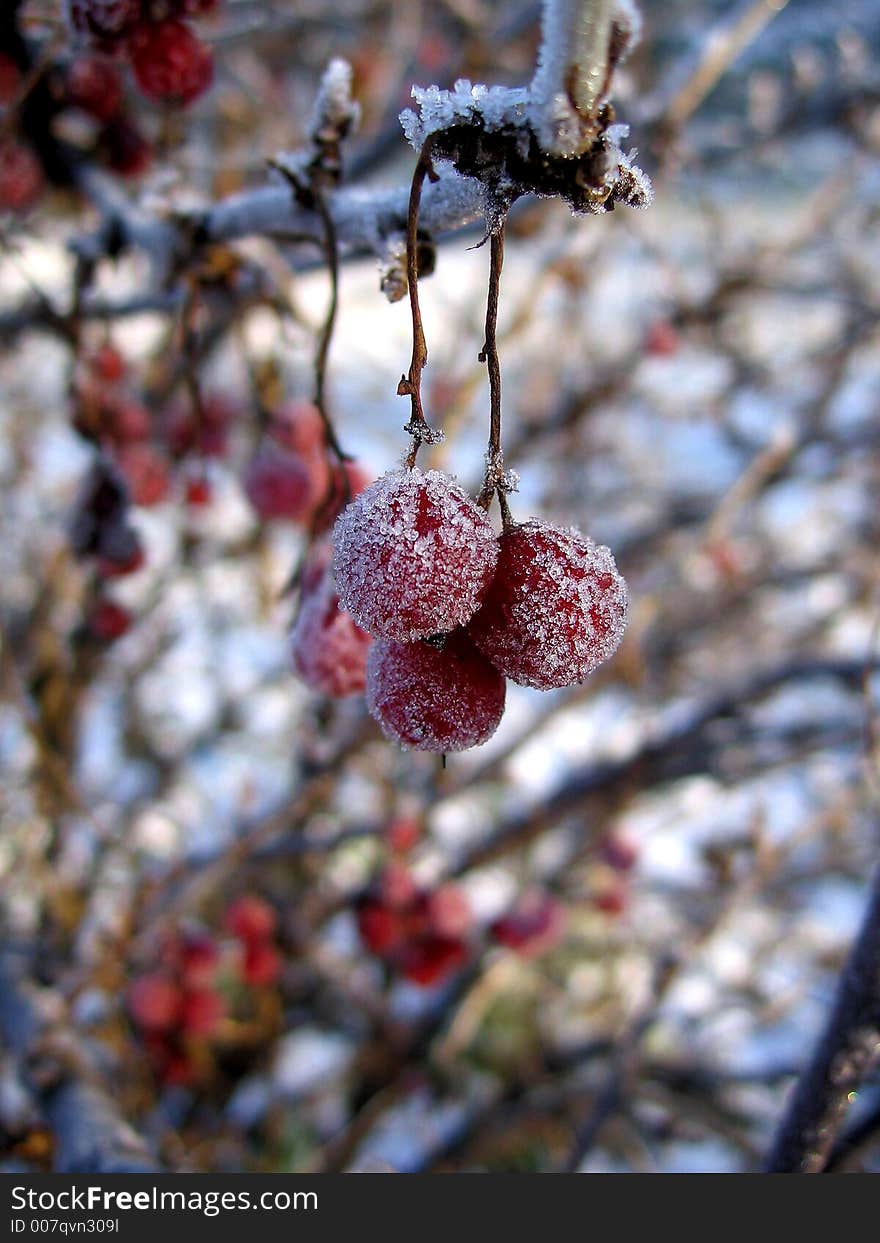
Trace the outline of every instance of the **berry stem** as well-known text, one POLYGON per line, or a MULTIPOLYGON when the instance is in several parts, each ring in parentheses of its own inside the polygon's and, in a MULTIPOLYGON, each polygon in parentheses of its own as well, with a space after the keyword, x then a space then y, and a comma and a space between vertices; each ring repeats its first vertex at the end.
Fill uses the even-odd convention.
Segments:
POLYGON ((487 510, 493 494, 497 493, 505 530, 513 524, 502 479, 503 467, 501 436, 501 373, 497 342, 497 322, 500 293, 500 280, 504 257, 504 221, 490 237, 490 269, 488 289, 484 344, 478 360, 487 364, 490 392, 490 429, 487 456, 487 468, 483 488, 477 503, 487 510))
POLYGON ((421 195, 426 175, 436 180, 432 159, 434 136, 430 135, 423 146, 412 177, 407 217, 406 252, 408 288, 412 320, 413 352, 408 375, 402 376, 397 389, 398 395, 411 397, 411 419, 404 429, 411 435, 413 442, 406 461, 407 469, 413 469, 419 448, 423 441, 435 442, 437 438, 425 419, 421 397, 421 375, 428 359, 427 347, 422 322, 418 293, 418 224, 421 195))

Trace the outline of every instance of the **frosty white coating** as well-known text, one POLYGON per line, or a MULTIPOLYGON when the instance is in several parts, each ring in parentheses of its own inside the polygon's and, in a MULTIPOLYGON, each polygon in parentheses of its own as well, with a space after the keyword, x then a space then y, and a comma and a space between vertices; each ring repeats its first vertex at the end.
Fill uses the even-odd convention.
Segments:
POLYGON ((533 519, 501 536, 498 569, 485 601, 468 628, 471 637, 488 659, 504 674, 519 684, 546 690, 582 682, 616 651, 625 629, 627 610, 627 589, 608 547, 597 545, 573 528, 566 529, 533 519))
POLYGON ((412 469, 388 473, 371 485, 344 510, 335 524, 333 567, 341 604, 361 626, 376 637, 406 642, 450 631, 465 624, 475 612, 491 580, 498 555, 498 544, 491 523, 465 492, 441 471, 412 469))

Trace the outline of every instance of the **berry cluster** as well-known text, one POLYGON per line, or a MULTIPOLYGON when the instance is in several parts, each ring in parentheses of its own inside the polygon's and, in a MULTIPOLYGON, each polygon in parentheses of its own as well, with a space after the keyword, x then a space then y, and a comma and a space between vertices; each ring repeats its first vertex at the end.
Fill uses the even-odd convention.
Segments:
POLYGON ((419 887, 408 868, 401 862, 396 861, 389 864, 372 891, 361 898, 356 911, 358 930, 364 946, 391 969, 410 982, 425 987, 438 984, 464 965, 469 956, 468 935, 472 922, 470 907, 464 894, 458 887, 447 883, 432 890, 419 887))
POLYGON ((505 705, 505 678, 543 691, 582 682, 615 652, 626 623, 627 593, 610 551, 576 532, 536 520, 520 525, 509 523, 499 538, 485 514, 446 474, 414 468, 388 474, 363 491, 344 511, 335 524, 333 568, 341 607, 375 639, 367 661, 367 706, 387 736, 405 746, 436 752, 461 750, 486 742, 499 724, 505 705))
POLYGON ((200 930, 179 931, 168 937, 161 949, 159 966, 133 979, 127 994, 127 1011, 149 1055, 155 1073, 165 1084, 186 1084, 199 1077, 200 1069, 210 1060, 206 1055, 212 1042, 216 1042, 236 1000, 241 994, 275 984, 281 971, 281 957, 274 943, 277 919, 274 909, 259 897, 247 895, 236 900, 228 910, 225 923, 233 939, 225 943, 200 930))
POLYGON ((219 0, 67 0, 68 22, 74 33, 89 40, 95 48, 109 56, 124 56, 129 60, 137 85, 146 97, 156 102, 187 105, 208 90, 213 78, 213 58, 210 50, 194 33, 185 19, 206 15, 218 8, 219 0))

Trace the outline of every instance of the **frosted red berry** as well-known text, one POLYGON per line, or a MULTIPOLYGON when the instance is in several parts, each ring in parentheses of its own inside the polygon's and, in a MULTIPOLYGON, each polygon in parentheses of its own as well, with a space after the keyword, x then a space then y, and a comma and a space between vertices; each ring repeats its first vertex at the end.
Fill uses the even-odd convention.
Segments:
POLYGON ((405 747, 441 753, 463 750, 484 743, 497 728, 504 710, 505 684, 503 677, 482 655, 462 630, 447 636, 442 649, 430 643, 377 642, 372 646, 367 663, 367 706, 387 737, 405 747))
POLYGON ((487 591, 499 552, 493 529, 485 515, 449 477, 440 472, 413 470, 387 474, 365 489, 343 512, 334 526, 334 569, 340 601, 361 626, 377 637, 405 643, 452 630, 468 621, 487 591))
POLYGON ((213 59, 210 49, 182 22, 174 20, 139 25, 129 40, 129 52, 136 80, 143 94, 157 102, 188 104, 204 93, 210 85, 213 77, 213 59))
POLYGON ((385 955, 399 948, 405 940, 407 933, 407 925, 405 915, 392 907, 387 902, 375 897, 367 897, 359 903, 356 913, 356 920, 360 937, 366 948, 376 955, 385 955))
POLYGON ((306 569, 302 577, 299 603, 291 637, 291 651, 294 670, 313 691, 334 698, 340 698, 362 692, 366 683, 366 661, 372 638, 354 622, 350 614, 340 609, 338 597, 328 562, 330 553, 306 569))
POLYGON ((535 520, 506 531, 500 538, 497 571, 482 606, 467 629, 480 650, 503 674, 519 684, 546 690, 582 682, 616 651, 623 634, 627 613, 627 590, 608 548, 596 545, 578 532, 535 520))
POLYGON ((118 451, 117 460, 120 469, 128 485, 132 501, 136 504, 145 507, 151 507, 160 503, 167 497, 170 489, 170 476, 168 460, 160 451, 148 444, 127 443, 118 451))
POLYGON ((451 884, 443 884, 428 894, 426 900, 426 913, 429 926, 435 934, 451 938, 460 938, 470 930, 473 918, 470 904, 464 891, 458 886, 451 884))
POLYGON ((245 493, 261 520, 285 519, 301 521, 308 517, 313 497, 312 481, 308 468, 299 457, 283 450, 266 445, 259 451, 248 466, 244 481, 245 493))
POLYGON ((123 95, 122 79, 118 69, 109 58, 99 55, 80 55, 72 63, 68 71, 66 84, 68 98, 73 105, 102 122, 108 122, 119 110, 123 95))
POLYGON ((112 42, 123 38, 139 20, 141 9, 141 0, 67 0, 67 12, 70 25, 76 32, 90 35, 102 41, 112 42))
POLYGON ((154 972, 138 977, 132 984, 128 993, 128 1008, 134 1022, 145 1031, 154 1032, 166 1031, 176 1026, 180 1020, 182 1001, 181 991, 173 980, 162 972, 154 972))
POLYGON ((44 185, 43 173, 39 161, 30 148, 12 139, 0 140, 0 210, 24 211, 32 206, 40 196, 44 185))

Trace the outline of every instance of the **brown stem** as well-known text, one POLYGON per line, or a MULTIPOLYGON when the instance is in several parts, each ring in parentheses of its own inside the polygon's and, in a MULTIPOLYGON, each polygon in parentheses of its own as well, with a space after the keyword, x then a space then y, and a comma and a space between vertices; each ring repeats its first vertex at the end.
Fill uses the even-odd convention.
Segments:
POLYGON ((406 252, 408 289, 412 321, 413 352, 408 374, 401 377, 397 393, 411 398, 411 419, 404 429, 412 436, 413 442, 406 463, 408 469, 414 468, 421 441, 433 442, 437 438, 425 419, 421 397, 421 375, 428 358, 418 295, 418 223, 420 202, 425 176, 435 179, 432 160, 433 135, 430 135, 423 146, 412 178, 407 217, 406 252))
POLYGON ((477 503, 487 510, 493 494, 497 493, 505 530, 513 523, 501 477, 503 468, 501 437, 501 375, 497 341, 497 323, 500 292, 500 281, 504 255, 504 223, 490 238, 490 270, 487 301, 484 344, 479 356, 479 361, 487 363, 490 392, 490 430, 488 444, 486 477, 477 503))

